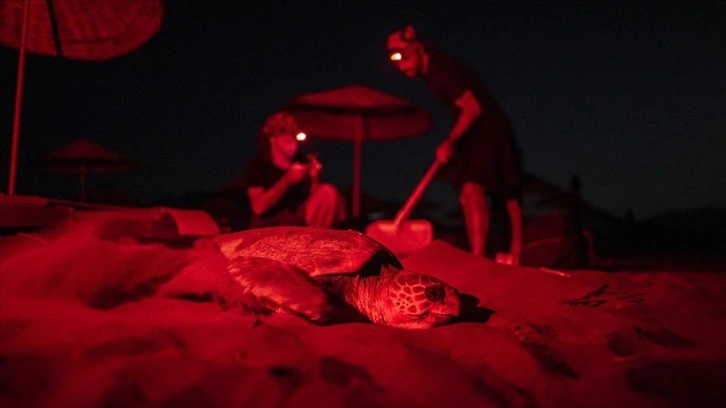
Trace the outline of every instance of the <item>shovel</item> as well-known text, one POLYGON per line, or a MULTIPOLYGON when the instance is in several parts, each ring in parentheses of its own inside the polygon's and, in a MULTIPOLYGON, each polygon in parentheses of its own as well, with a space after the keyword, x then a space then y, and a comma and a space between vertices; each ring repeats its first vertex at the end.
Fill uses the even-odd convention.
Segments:
POLYGON ((433 225, 427 220, 420 219, 414 220, 407 220, 412 210, 418 202, 439 168, 441 164, 437 159, 427 171, 392 222, 388 220, 379 220, 372 223, 366 228, 365 233, 385 246, 398 256, 403 256, 416 251, 431 243, 433 239, 433 225))

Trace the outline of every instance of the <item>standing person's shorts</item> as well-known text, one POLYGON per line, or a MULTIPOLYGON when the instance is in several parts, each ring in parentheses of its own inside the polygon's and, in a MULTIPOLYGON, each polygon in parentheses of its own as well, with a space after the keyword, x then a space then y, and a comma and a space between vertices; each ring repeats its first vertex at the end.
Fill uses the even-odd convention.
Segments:
POLYGON ((501 199, 519 199, 522 175, 519 151, 514 141, 513 131, 506 120, 499 118, 487 118, 478 129, 483 134, 471 134, 456 145, 454 155, 450 161, 441 168, 441 177, 453 183, 456 190, 460 191, 465 182, 472 182, 483 186, 488 194, 501 199))

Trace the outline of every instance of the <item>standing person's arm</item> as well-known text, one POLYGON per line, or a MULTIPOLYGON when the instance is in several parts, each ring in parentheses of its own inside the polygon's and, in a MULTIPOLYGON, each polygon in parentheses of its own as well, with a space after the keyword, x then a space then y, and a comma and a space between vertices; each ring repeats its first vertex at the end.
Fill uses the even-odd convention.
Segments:
POLYGON ((442 163, 446 163, 452 155, 454 145, 470 127, 475 120, 481 115, 481 107, 471 91, 467 89, 456 101, 456 105, 460 108, 459 114, 454 124, 447 137, 439 146, 436 153, 437 159, 442 163))
POLYGON ((456 100, 456 105, 460 107, 461 110, 457 119, 454 125, 449 133, 448 138, 455 142, 468 130, 471 125, 481 114, 481 107, 473 94, 470 90, 466 90, 461 97, 456 100))

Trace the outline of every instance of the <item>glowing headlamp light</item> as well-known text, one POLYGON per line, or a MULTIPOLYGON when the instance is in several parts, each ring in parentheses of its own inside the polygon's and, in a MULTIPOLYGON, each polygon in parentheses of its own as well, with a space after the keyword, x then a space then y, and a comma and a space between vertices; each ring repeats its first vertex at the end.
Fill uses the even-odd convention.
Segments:
POLYGON ((297 141, 302 142, 306 140, 307 136, 304 132, 300 132, 295 135, 297 141))
POLYGON ((400 61, 402 58, 402 54, 399 52, 395 52, 391 54, 390 55, 390 60, 393 61, 400 61))

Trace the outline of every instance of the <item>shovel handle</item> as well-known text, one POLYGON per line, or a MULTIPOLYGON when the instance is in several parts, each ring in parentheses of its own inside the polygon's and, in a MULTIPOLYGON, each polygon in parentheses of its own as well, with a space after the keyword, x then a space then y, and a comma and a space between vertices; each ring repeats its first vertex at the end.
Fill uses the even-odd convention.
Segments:
POLYGON ((438 170, 441 164, 438 160, 435 160, 423 177, 419 182, 410 196, 409 196, 401 210, 397 214, 394 220, 394 226, 397 228, 408 218, 412 210, 418 202, 438 170))

